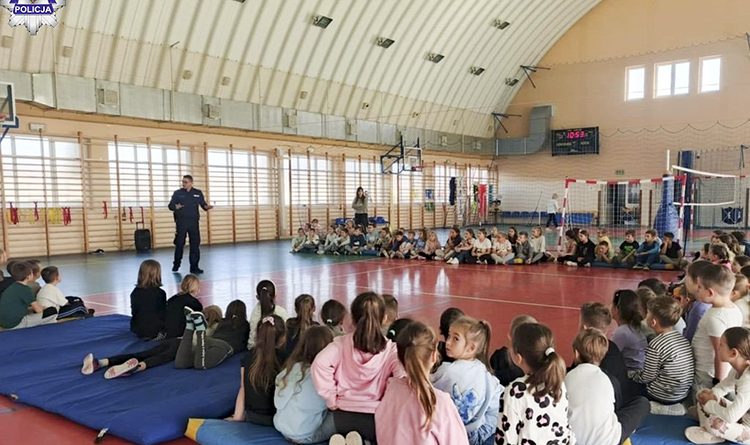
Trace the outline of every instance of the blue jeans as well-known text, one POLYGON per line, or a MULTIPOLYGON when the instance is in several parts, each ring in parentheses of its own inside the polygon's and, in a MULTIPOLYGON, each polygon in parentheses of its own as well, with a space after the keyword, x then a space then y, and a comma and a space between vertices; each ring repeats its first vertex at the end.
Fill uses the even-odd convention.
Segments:
POLYGON ((636 254, 636 264, 651 266, 653 264, 658 263, 659 259, 659 253, 657 252, 655 253, 651 253, 647 255, 641 254, 636 254))

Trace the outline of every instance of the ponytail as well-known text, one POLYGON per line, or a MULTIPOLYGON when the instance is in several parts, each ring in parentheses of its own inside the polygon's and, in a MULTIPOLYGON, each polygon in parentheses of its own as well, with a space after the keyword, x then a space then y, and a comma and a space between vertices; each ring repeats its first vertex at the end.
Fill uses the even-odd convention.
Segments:
POLYGON ((476 344, 476 353, 474 358, 484 364, 488 371, 492 372, 489 362, 489 347, 491 339, 491 328, 488 322, 484 320, 477 320, 471 317, 466 316, 462 316, 449 325, 460 332, 466 337, 467 342, 472 342, 476 344))
POLYGON ((310 294, 301 294, 296 298, 294 303, 298 321, 299 334, 301 334, 307 330, 313 323, 313 318, 315 311, 315 300, 310 294))
POLYGON ((278 359, 277 354, 277 349, 284 339, 285 335, 285 325, 283 319, 276 315, 270 315, 261 319, 257 326, 257 333, 253 360, 247 371, 247 377, 248 383, 258 391, 264 391, 274 383, 275 377, 280 370, 281 364, 278 359))
POLYGON ((269 280, 261 280, 256 287, 256 293, 261 309, 261 317, 264 317, 273 314, 275 309, 275 286, 273 282, 269 280))
POLYGON ((566 370, 564 361, 554 348, 554 341, 551 331, 547 326, 536 323, 526 323, 517 327, 512 334, 512 340, 513 350, 523 357, 524 361, 531 370, 527 378, 527 384, 532 395, 538 398, 548 395, 557 403, 562 398, 562 388, 566 370))
POLYGON ((406 373, 409 385, 414 392, 420 405, 425 413, 426 419, 422 426, 423 430, 428 428, 435 411, 437 402, 435 391, 428 377, 429 373, 436 350, 436 336, 432 329, 420 322, 410 322, 398 335, 396 341, 399 360, 402 364, 406 373))
POLYGON ((386 338, 382 335, 382 325, 385 315, 385 304, 383 298, 374 292, 365 292, 357 296, 351 305, 351 314, 356 327, 353 337, 354 347, 360 351, 372 354, 377 354, 381 352, 385 349, 387 342, 386 338))

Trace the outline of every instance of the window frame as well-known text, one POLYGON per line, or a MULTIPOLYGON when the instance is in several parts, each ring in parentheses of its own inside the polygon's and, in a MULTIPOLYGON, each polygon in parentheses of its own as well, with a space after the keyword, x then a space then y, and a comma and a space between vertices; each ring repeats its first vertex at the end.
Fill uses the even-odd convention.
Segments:
POLYGON ((657 99, 678 96, 685 96, 690 94, 691 84, 691 61, 688 59, 679 59, 681 60, 676 60, 654 63, 653 90, 653 98, 657 99), (686 63, 688 66, 688 83, 685 92, 675 93, 677 72, 676 65, 686 63), (669 94, 659 94, 659 67, 670 67, 670 73, 669 94))
POLYGON ((626 67, 625 74, 625 101, 628 102, 643 100, 646 98, 646 65, 636 65, 632 66, 626 67), (630 84, 630 72, 638 69, 643 70, 643 80, 641 93, 641 97, 630 98, 631 85, 630 84))
POLYGON ((699 58, 699 71, 698 94, 706 94, 720 92, 722 83, 722 55, 714 55, 712 56, 705 56, 699 58), (703 81, 704 77, 704 63, 710 60, 719 60, 719 76, 717 88, 709 90, 704 90, 704 85, 703 81))

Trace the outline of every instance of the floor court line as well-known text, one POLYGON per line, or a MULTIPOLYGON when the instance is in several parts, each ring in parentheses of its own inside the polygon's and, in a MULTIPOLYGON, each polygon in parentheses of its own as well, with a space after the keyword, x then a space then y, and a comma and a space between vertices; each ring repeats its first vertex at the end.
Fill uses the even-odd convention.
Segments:
MULTIPOLYGON (((450 299, 453 298, 474 301, 481 301, 494 303, 511 304, 538 307, 547 308, 580 311, 579 307, 556 305, 541 303, 526 302, 500 299, 496 299, 448 294, 442 294, 422 291, 418 291, 413 294, 418 295, 433 296, 450 299)), ((330 283, 331 286, 349 287, 347 284, 337 283, 330 283)), ((382 293, 394 293, 395 289, 381 289, 382 293)), ((357 289, 370 290, 369 287, 361 286, 355 286, 357 289)))

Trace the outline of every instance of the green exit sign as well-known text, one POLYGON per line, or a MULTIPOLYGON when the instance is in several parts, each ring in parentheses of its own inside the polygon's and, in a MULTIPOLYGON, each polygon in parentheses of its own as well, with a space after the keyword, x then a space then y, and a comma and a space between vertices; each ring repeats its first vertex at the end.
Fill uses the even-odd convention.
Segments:
POLYGON ((622 169, 617 169, 619 170, 615 170, 615 175, 619 176, 623 176, 625 173, 626 172, 622 169))

